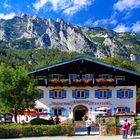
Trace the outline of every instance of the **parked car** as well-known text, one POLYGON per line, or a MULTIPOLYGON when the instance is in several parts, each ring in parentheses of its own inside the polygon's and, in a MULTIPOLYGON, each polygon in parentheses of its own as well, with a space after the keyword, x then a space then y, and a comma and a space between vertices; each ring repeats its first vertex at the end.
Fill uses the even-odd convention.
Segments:
POLYGON ((3 114, 5 113, 0 113, 0 122, 1 124, 6 123, 12 123, 13 115, 11 113, 7 113, 3 114))

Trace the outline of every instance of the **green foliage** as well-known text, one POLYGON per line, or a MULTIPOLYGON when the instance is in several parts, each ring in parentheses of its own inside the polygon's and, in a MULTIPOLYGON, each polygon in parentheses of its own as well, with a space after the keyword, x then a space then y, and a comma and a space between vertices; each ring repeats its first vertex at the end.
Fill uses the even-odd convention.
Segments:
POLYGON ((107 123, 107 126, 112 127, 112 126, 116 126, 116 123, 114 119, 111 120, 111 121, 107 123))
POLYGON ((137 100, 140 100, 140 88, 139 86, 137 93, 137 100))
MULTIPOLYGON (((109 58, 104 59, 103 61, 110 64, 120 67, 128 69, 134 71, 136 71, 136 68, 134 64, 136 63, 132 64, 132 61, 131 64, 128 60, 117 58, 107 57, 109 58)), ((139 65, 140 65, 140 64, 139 63, 139 65)))
MULTIPOLYGON (((12 112, 16 115, 23 112, 25 108, 26 108, 30 107, 34 105, 34 100, 38 98, 38 91, 36 88, 37 82, 33 78, 28 76, 26 68, 23 66, 18 66, 14 68, 10 66, 3 64, 1 64, 0 67, 0 96, 1 106, 4 106, 8 111, 12 112)), ((0 108, 0 111, 3 111, 4 109, 5 108, 0 108)))
POLYGON ((99 124, 104 125, 102 124, 106 124, 106 122, 105 118, 100 118, 99 120, 99 124))
POLYGON ((140 129, 138 129, 136 133, 136 135, 138 135, 139 137, 140 133, 140 129))
POLYGON ((40 126, 36 125, 32 126, 28 125, 27 126, 13 125, 1 125, 0 128, 0 138, 12 138, 29 137, 46 136, 52 136, 65 135, 70 136, 74 134, 74 131, 72 126, 70 125, 46 125, 48 126, 42 125, 40 126))
POLYGON ((30 122, 31 125, 50 125, 54 124, 54 121, 52 120, 48 120, 40 118, 34 118, 36 119, 32 119, 30 122))

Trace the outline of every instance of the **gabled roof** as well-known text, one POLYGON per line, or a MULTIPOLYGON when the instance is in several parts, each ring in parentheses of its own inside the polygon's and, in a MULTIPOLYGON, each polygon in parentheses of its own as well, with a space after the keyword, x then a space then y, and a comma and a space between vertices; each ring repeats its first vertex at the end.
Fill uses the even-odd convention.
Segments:
POLYGON ((85 60, 91 62, 104 66, 118 70, 128 73, 135 75, 140 76, 140 73, 136 72, 123 68, 122 68, 109 64, 99 61, 93 59, 83 56, 80 57, 71 59, 62 61, 62 62, 57 63, 50 65, 40 68, 34 70, 28 73, 31 74, 45 70, 55 67, 66 64, 77 61, 81 60, 85 60))

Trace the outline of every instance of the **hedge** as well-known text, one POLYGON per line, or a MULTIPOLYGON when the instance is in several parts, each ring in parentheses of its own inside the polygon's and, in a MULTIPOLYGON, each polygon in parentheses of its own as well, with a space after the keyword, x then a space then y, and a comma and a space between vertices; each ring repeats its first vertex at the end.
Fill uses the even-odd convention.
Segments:
POLYGON ((32 119, 30 122, 31 125, 50 125, 54 124, 54 121, 52 120, 48 120, 40 118, 34 118, 36 119, 32 119))
POLYGON ((31 137, 48 136, 60 136, 58 135, 70 136, 74 134, 74 130, 72 126, 70 125, 45 125, 47 126, 43 125, 29 125, 25 126, 19 125, 15 126, 17 125, 1 125, 0 128, 0 138, 16 138, 27 137, 31 137))

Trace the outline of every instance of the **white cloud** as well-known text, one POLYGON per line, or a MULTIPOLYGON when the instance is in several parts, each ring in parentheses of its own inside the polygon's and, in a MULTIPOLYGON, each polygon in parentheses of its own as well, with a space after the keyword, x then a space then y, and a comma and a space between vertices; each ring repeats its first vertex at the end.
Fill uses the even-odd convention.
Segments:
POLYGON ((114 31, 119 32, 127 32, 131 30, 132 29, 122 24, 118 24, 120 25, 116 25, 118 26, 114 28, 114 31))
POLYGON ((66 8, 63 12, 63 13, 68 15, 72 15, 84 8, 90 5, 91 5, 91 3, 95 0, 73 0, 73 3, 69 6, 71 7, 66 8))
POLYGON ((7 14, 0 13, 0 19, 6 19, 4 20, 12 19, 16 14, 15 13, 11 13, 7 14))
POLYGON ((11 6, 12 5, 8 4, 8 0, 5 0, 3 4, 3 7, 6 8, 11 8, 11 6))
POLYGON ((133 23, 132 30, 133 32, 140 33, 140 21, 137 21, 134 25, 133 23))
POLYGON ((33 3, 33 7, 37 10, 35 11, 38 11, 45 5, 48 0, 40 0, 35 3, 33 3))
POLYGON ((117 10, 121 12, 125 10, 129 10, 128 11, 133 9, 138 8, 140 7, 140 0, 119 0, 118 2, 114 4, 114 9, 117 10))
POLYGON ((62 10, 63 14, 72 15, 84 8, 85 8, 90 5, 91 5, 92 2, 94 2, 94 0, 37 0, 34 4, 33 2, 33 6, 37 12, 41 9, 47 4, 49 4, 50 8, 49 6, 50 10, 58 11, 56 10, 62 10))
POLYGON ((117 23, 118 22, 114 19, 109 19, 105 18, 107 19, 102 19, 96 20, 94 21, 93 19, 89 19, 89 20, 85 22, 85 26, 94 27, 101 26, 112 25, 116 25, 117 23))

